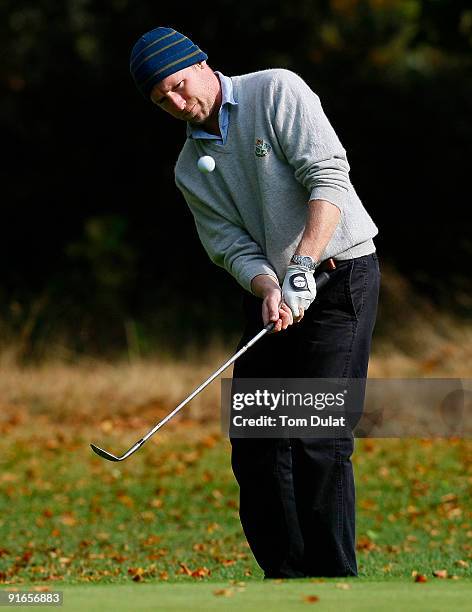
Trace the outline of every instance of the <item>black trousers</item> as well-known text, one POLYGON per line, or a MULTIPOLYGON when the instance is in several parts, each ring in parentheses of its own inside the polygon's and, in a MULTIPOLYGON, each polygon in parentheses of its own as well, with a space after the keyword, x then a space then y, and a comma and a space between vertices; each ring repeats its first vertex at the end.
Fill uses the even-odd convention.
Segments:
MULTIPOLYGON (((351 457, 354 445, 352 437, 331 439, 294 438, 274 439, 261 438, 255 439, 232 438, 232 467, 240 488, 240 518, 247 540, 256 559, 267 578, 317 576, 357 576, 355 548, 355 488, 351 457)), ((336 269, 300 322, 279 333, 265 336, 236 362, 233 378, 366 378, 372 335, 376 317, 380 278, 378 259, 375 254, 337 263, 336 269)), ((239 345, 241 347, 262 328, 261 300, 245 293, 244 302, 246 327, 239 345)))

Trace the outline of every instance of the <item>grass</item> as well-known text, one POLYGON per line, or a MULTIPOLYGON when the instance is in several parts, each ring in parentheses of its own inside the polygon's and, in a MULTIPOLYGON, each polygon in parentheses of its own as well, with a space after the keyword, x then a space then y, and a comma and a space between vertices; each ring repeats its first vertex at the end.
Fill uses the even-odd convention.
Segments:
MULTIPOLYGON (((237 489, 229 467, 229 445, 214 429, 213 434, 182 419, 178 430, 173 426, 160 434, 159 444, 150 443, 130 461, 116 466, 92 455, 87 446, 91 432, 65 435, 60 427, 38 428, 27 437, 13 441, 3 437, 1 444, 0 549, 0 581, 12 584, 47 582, 73 584, 88 582, 112 583, 170 581, 178 582, 244 580, 260 579, 261 575, 242 535, 237 512, 237 489)), ((414 571, 430 576, 438 569, 462 578, 470 574, 472 527, 470 502, 471 476, 470 445, 467 441, 359 440, 355 459, 358 487, 358 546, 361 578, 381 579, 386 576, 410 579, 414 571)), ((112 449, 127 445, 133 434, 122 437, 101 435, 101 441, 112 449)))
MULTIPOLYGON (((216 608, 252 610, 268 604, 271 610, 303 609, 313 603, 321 610, 341 605, 348 610, 384 609, 427 610, 460 609, 470 597, 472 557, 472 442, 467 440, 358 440, 354 460, 357 482, 359 579, 265 583, 241 532, 238 514, 238 492, 229 464, 229 442, 220 436, 215 416, 219 410, 219 387, 215 382, 129 461, 118 465, 107 463, 91 453, 88 444, 92 441, 118 452, 125 449, 216 368, 232 352, 219 350, 179 364, 161 359, 113 364, 92 360, 21 367, 1 356, 0 388, 0 588, 64 589, 67 609, 181 609, 210 610, 216 608), (414 573, 426 576, 427 583, 414 583, 414 573)), ((468 376, 470 345, 437 340, 419 359, 397 351, 379 350, 371 361, 370 376, 468 376)))
POLYGON ((273 612, 280 612, 311 609, 306 605, 316 604, 315 610, 330 611, 341 608, 349 612, 378 612, 380 602, 385 612, 395 612, 400 609, 407 611, 426 612, 468 609, 472 587, 471 581, 455 582, 438 581, 424 584, 407 583, 398 580, 376 581, 338 581, 312 582, 300 581, 261 583, 256 582, 177 584, 153 584, 109 586, 89 585, 63 588, 65 609, 69 611, 136 610, 199 611, 218 610, 260 612, 262 607, 273 612))

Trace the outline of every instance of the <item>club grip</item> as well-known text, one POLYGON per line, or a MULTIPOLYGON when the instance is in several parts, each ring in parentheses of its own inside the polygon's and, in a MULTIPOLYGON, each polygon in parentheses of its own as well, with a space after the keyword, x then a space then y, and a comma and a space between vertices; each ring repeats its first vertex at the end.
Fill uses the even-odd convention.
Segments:
POLYGON ((321 289, 328 281, 331 275, 327 272, 322 272, 316 276, 315 279, 317 290, 317 291, 321 289))
MULTIPOLYGON (((315 278, 317 290, 318 291, 328 282, 330 278, 330 274, 328 272, 324 271, 324 272, 319 273, 315 278)), ((267 332, 271 332, 276 324, 273 322, 268 323, 264 328, 267 332)))

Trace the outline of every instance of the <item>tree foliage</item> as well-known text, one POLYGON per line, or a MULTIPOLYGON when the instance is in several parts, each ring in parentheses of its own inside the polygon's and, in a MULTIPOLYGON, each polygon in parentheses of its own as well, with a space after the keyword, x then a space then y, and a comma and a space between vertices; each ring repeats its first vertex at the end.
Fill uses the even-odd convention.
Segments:
MULTIPOLYGON (((276 66, 295 70, 320 94, 326 111, 348 151, 354 185, 381 229, 377 248, 440 301, 463 292, 471 243, 463 225, 471 144, 470 108, 472 97, 472 11, 466 2, 441 0, 333 0, 286 2, 220 0, 163 8, 158 2, 124 0, 0 1, 0 34, 3 52, 0 67, 0 130, 5 157, 1 168, 3 223, 1 246, 2 280, 0 307, 7 318, 14 302, 27 306, 45 293, 61 312, 60 320, 91 316, 92 323, 103 304, 115 304, 117 320, 149 314, 182 308, 180 288, 171 281, 179 269, 186 275, 186 292, 193 297, 184 309, 190 321, 218 320, 220 324, 237 310, 237 287, 225 273, 212 268, 197 240, 192 219, 173 183, 173 165, 186 133, 183 126, 168 120, 139 96, 128 73, 129 50, 139 34, 158 25, 170 25, 186 33, 208 52, 210 66, 231 75, 276 66), (233 299, 223 302, 212 288, 215 282, 233 299)), ((105 307, 101 327, 111 326, 105 307)))

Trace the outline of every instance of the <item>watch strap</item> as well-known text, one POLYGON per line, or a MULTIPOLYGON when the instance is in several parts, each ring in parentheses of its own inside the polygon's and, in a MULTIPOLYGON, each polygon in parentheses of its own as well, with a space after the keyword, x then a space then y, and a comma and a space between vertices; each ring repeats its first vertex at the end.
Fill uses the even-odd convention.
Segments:
POLYGON ((311 256, 300 255, 295 253, 291 258, 291 263, 303 266, 307 268, 311 271, 315 270, 318 264, 311 256))

